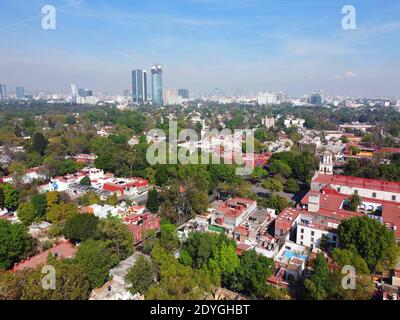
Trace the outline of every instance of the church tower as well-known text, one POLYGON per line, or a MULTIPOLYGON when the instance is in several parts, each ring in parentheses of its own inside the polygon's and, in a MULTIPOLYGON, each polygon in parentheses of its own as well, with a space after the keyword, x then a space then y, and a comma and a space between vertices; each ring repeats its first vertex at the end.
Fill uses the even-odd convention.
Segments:
POLYGON ((333 157, 331 152, 325 151, 322 155, 320 161, 319 170, 319 174, 325 174, 332 175, 333 173, 333 157))

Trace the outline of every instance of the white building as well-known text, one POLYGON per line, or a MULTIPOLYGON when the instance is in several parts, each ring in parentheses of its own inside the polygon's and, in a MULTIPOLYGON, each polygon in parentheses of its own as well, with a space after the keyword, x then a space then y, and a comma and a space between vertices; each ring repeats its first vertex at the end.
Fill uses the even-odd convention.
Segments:
POLYGON ((302 128, 304 126, 305 120, 300 118, 296 118, 289 116, 284 120, 284 124, 286 128, 295 127, 302 128))
POLYGON ((267 129, 272 128, 275 126, 275 120, 272 116, 270 119, 267 115, 263 120, 263 124, 267 129))
POLYGON ((327 151, 322 154, 320 163, 319 168, 319 173, 324 174, 332 175, 333 173, 333 158, 332 153, 331 153, 327 151))

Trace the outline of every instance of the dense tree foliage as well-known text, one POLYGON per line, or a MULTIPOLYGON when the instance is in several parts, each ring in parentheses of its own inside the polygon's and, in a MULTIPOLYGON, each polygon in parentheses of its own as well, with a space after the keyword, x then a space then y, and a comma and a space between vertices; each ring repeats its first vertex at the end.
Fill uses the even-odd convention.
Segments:
POLYGON ((8 269, 12 267, 14 263, 24 258, 27 253, 31 248, 32 242, 27 229, 23 224, 12 224, 8 221, 0 219, 0 269, 8 269))
POLYGON ((55 285, 55 289, 45 289, 42 284, 43 276, 41 268, 36 269, 27 277, 26 282, 22 289, 22 300, 88 300, 90 293, 90 284, 85 275, 84 269, 76 264, 71 264, 64 262, 54 263, 56 279, 55 285))
POLYGON ((363 217, 357 217, 346 220, 341 223, 338 230, 341 246, 345 249, 355 250, 366 262, 371 271, 381 271, 386 267, 391 267, 396 261, 399 254, 399 250, 396 244, 394 234, 384 225, 377 221, 365 216, 363 217))
POLYGON ((64 235, 69 239, 76 242, 80 242, 93 238, 97 235, 97 227, 99 219, 93 215, 89 214, 78 214, 70 217, 66 220, 65 225, 63 231, 64 235))
POLYGON ((109 278, 109 272, 110 268, 114 266, 118 261, 118 257, 114 254, 111 253, 107 242, 103 241, 98 241, 91 239, 82 243, 79 247, 76 257, 76 261, 79 266, 81 266, 87 277, 90 283, 91 288, 96 288, 102 286, 109 278))
POLYGON ((139 293, 142 294, 146 293, 152 284, 154 284, 156 276, 156 269, 151 259, 147 258, 143 256, 139 256, 133 267, 131 267, 125 277, 126 281, 131 284, 130 291, 133 294, 139 293))

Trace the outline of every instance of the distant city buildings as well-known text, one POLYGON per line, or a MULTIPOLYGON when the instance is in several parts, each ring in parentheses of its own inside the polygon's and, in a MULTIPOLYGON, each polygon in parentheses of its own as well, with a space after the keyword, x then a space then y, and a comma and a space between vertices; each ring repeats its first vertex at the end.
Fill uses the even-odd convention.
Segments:
POLYGON ((24 99, 25 97, 25 91, 24 87, 17 87, 16 90, 16 98, 19 99, 24 99))
POLYGON ((89 89, 85 89, 85 94, 84 92, 85 96, 85 97, 89 97, 93 96, 93 91, 89 89))
POLYGON ((129 97, 131 94, 131 90, 128 89, 124 89, 123 94, 124 97, 129 97))
POLYGON ((169 90, 165 90, 164 95, 164 103, 168 105, 181 105, 183 101, 183 99, 176 90, 171 90, 167 89, 169 90))
POLYGON ((187 89, 179 89, 178 91, 178 95, 183 99, 189 99, 189 90, 187 89))
POLYGON ((155 65, 151 68, 152 80, 152 100, 154 105, 163 105, 163 93, 162 72, 162 66, 160 65, 155 65))
POLYGON ((133 102, 138 104, 141 103, 147 102, 147 72, 144 70, 137 69, 139 70, 136 70, 132 71, 132 94, 133 102))
POLYGON ((319 106, 324 104, 324 97, 322 91, 319 92, 311 95, 310 96, 307 102, 311 105, 314 105, 319 106))
POLYGON ((1 83, 0 84, 0 100, 3 100, 7 98, 6 89, 6 85, 1 83))
POLYGON ((278 102, 278 95, 277 93, 265 92, 261 92, 258 94, 257 101, 259 105, 270 105, 277 104, 278 102))

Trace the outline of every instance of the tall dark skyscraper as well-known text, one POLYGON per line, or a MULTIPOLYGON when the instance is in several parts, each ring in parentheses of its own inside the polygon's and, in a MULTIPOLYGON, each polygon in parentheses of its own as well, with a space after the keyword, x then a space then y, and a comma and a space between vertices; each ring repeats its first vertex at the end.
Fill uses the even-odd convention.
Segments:
POLYGON ((16 98, 19 99, 23 99, 25 98, 25 94, 24 87, 17 87, 16 90, 16 98))
POLYGON ((154 105, 163 105, 163 93, 162 72, 162 66, 160 65, 156 65, 151 68, 152 78, 152 100, 154 105))
POLYGON ((132 94, 133 102, 136 103, 142 103, 147 102, 147 72, 144 70, 137 69, 139 70, 136 70, 132 71, 132 94))
POLYGON ((87 97, 93 96, 93 91, 89 89, 85 89, 85 94, 84 92, 86 98, 87 97))
POLYGON ((0 84, 0 100, 2 100, 7 98, 6 89, 6 85, 1 83, 0 84))
POLYGON ((178 90, 178 94, 181 98, 185 99, 189 99, 189 90, 187 89, 180 89, 178 90))

